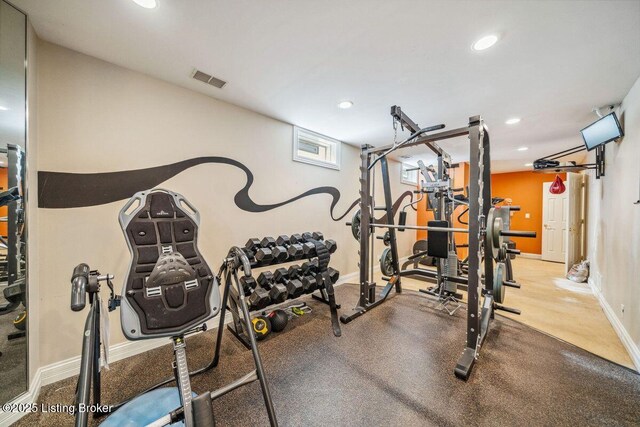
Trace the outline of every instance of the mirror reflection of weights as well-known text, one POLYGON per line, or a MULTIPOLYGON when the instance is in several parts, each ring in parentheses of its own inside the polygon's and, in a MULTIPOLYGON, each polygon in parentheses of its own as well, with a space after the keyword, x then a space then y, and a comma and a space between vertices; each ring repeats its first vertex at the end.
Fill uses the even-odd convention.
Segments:
MULTIPOLYGON (((16 368, 22 366, 21 371, 15 374, 26 375, 26 328, 27 322, 25 214, 22 196, 23 192, 24 153, 22 149, 16 145, 8 144, 7 148, 0 148, 1 159, 0 172, 0 215, 0 286, 2 290, 0 294, 0 330, 3 338, 0 353, 3 362, 16 368)), ((3 401, 11 399, 15 394, 2 396, 3 401)))

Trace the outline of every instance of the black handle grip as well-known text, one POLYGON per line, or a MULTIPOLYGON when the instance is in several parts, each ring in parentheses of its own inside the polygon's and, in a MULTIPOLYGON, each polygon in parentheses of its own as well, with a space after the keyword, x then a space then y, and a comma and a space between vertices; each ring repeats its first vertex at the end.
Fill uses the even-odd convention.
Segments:
POLYGON ((244 275, 247 277, 251 277, 252 274, 250 261, 244 251, 240 248, 236 246, 231 249, 235 252, 238 259, 241 263, 243 268, 244 275))
POLYGON ((512 237, 518 237, 533 238, 537 237, 537 233, 533 231, 522 231, 512 230, 509 230, 505 231, 501 231, 500 234, 501 236, 512 237))
MULTIPOLYGON (((407 216, 407 212, 405 211, 401 211, 399 215, 399 220, 398 225, 402 226, 406 225, 407 216)), ((400 228, 399 231, 404 231, 404 228, 400 228)))
POLYGON ((505 208, 511 211, 520 211, 521 209, 521 207, 516 205, 506 205, 508 206, 504 206, 501 208, 505 208))
POLYGON ((70 306, 72 311, 79 311, 83 310, 86 304, 86 289, 88 281, 88 277, 90 270, 89 265, 82 263, 74 268, 71 280, 72 285, 71 296, 71 302, 70 306))

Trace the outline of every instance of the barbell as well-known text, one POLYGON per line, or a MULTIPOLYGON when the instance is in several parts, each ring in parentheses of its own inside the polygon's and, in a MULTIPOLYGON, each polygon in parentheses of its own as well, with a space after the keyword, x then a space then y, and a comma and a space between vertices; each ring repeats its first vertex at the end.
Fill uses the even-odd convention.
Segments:
MULTIPOLYGON (((514 237, 533 238, 537 237, 537 233, 533 231, 505 230, 503 228, 502 218, 496 215, 496 207, 491 207, 487 216, 485 231, 485 248, 491 248, 492 256, 495 260, 499 258, 499 252, 504 242, 503 237, 514 237)), ((469 233, 469 229, 465 228, 421 226, 386 224, 381 224, 371 223, 370 227, 375 228, 423 230, 429 231, 453 233, 469 233)), ((351 222, 345 224, 351 227, 353 236, 359 241, 360 235, 360 226, 361 222, 360 209, 354 215, 351 222)))

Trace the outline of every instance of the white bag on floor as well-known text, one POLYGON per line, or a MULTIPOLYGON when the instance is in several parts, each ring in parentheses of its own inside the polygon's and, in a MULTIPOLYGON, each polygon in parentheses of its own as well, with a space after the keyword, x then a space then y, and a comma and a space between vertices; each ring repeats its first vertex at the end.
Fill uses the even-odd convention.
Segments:
POLYGON ((589 274, 589 264, 586 260, 579 263, 573 265, 567 274, 567 279, 579 283, 583 283, 587 281, 589 274))

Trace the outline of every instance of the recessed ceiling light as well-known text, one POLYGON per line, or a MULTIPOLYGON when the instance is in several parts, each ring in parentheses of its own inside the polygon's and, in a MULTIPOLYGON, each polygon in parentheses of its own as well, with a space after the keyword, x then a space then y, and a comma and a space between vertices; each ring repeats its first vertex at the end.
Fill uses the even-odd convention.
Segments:
POLYGON ((473 49, 477 51, 481 51, 489 48, 495 44, 498 40, 498 37, 495 35, 488 35, 486 36, 481 38, 475 42, 472 46, 473 49))
POLYGON ((534 165, 531 163, 527 163, 523 166, 528 167, 530 167, 534 165))
POLYGON ((515 117, 517 118, 511 118, 507 120, 506 121, 505 123, 510 125, 519 123, 521 120, 522 119, 515 117))
POLYGON ((528 147, 521 147, 516 150, 520 151, 527 151, 528 149, 528 147))
POLYGON ((157 3, 156 0, 133 0, 135 3, 144 8, 152 9, 153 8, 157 7, 157 3))
POLYGON ((9 110, 9 108, 4 106, 0 106, 0 111, 5 111, 9 110))
POLYGON ((338 105, 339 108, 344 109, 348 109, 352 107, 353 106, 353 102, 348 100, 347 100, 340 102, 338 105))

